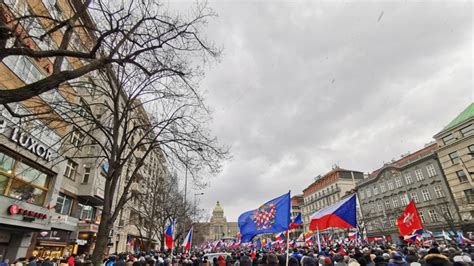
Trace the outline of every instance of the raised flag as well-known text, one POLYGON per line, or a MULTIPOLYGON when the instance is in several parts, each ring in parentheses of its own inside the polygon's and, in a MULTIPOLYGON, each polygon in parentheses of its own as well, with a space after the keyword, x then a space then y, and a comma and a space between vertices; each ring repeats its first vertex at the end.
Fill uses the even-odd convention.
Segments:
POLYGON ((275 237, 276 240, 284 240, 286 239, 286 235, 285 232, 282 232, 278 233, 275 237))
POLYGON ((452 240, 450 236, 449 237, 449 233, 448 233, 443 230, 442 231, 442 236, 443 236, 445 240, 450 241, 452 240))
POLYGON ((299 237, 298 237, 296 241, 299 242, 304 242, 305 240, 305 236, 303 232, 302 232, 299 237))
POLYGON ((289 229, 297 229, 302 223, 302 218, 301 213, 297 213, 299 214, 293 219, 292 220, 292 221, 289 226, 289 229))
POLYGON ((238 223, 243 242, 250 241, 253 237, 259 234, 270 233, 274 233, 288 230, 290 222, 290 192, 281 196, 271 200, 261 206, 255 210, 248 211, 240 215, 238 219, 238 223))
POLYGON ((310 229, 314 231, 318 229, 319 230, 324 230, 330 227, 343 228, 355 228, 357 223, 356 212, 356 194, 354 194, 328 207, 323 208, 312 215, 311 218, 310 229))
POLYGON ((348 239, 353 240, 355 240, 357 238, 358 232, 349 232, 348 235, 348 239))
POLYGON ((165 232, 165 248, 169 250, 172 250, 174 247, 174 238, 173 240, 174 234, 174 220, 168 227, 166 231, 165 232))
POLYGON ((400 217, 397 219, 396 223, 399 230, 401 236, 403 236, 412 235, 414 231, 416 231, 420 229, 423 229, 422 223, 420 218, 414 201, 412 200, 407 206, 400 217))
POLYGON ((312 245, 314 240, 314 236, 312 234, 310 237, 305 240, 305 244, 308 245, 312 245))
POLYGON ((472 240, 468 238, 464 237, 462 233, 458 232, 458 240, 460 244, 473 244, 474 242, 474 240, 472 240))
POLYGON ((191 247, 192 241, 193 228, 191 227, 190 231, 189 231, 184 240, 182 246, 183 246, 183 250, 184 252, 189 251, 191 247))

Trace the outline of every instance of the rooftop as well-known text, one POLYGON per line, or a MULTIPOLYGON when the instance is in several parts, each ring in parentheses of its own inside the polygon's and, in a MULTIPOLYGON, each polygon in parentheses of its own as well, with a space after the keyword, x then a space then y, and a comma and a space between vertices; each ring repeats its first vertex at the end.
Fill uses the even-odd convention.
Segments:
POLYGON ((458 115, 447 125, 445 126, 441 132, 445 131, 463 123, 464 122, 474 117, 474 103, 472 103, 466 108, 458 115))

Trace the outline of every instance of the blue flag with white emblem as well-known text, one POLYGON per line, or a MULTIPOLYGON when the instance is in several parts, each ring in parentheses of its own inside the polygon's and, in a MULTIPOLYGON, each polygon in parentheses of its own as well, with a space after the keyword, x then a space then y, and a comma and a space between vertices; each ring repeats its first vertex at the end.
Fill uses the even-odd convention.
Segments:
POLYGON ((290 203, 291 205, 290 192, 281 196, 271 200, 261 206, 257 209, 245 212, 239 216, 238 221, 242 242, 248 242, 255 236, 259 234, 281 232, 289 229, 289 225, 291 221, 290 214, 290 203))

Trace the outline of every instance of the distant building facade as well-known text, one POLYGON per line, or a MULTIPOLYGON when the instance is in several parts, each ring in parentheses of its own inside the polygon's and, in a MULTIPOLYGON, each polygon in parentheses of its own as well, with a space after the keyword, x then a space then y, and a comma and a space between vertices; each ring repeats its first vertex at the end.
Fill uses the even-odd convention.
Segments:
POLYGON ((405 156, 398 160, 388 164, 370 174, 368 178, 358 183, 357 190, 362 213, 361 219, 364 223, 368 238, 385 236, 388 240, 396 241, 399 235, 395 220, 399 217, 410 200, 414 200, 418 209, 420 217, 425 228, 432 231, 448 230, 457 228, 459 224, 459 215, 456 209, 451 193, 436 155, 437 144, 433 143, 421 149, 405 156))
POLYGON ((452 192, 460 213, 462 222, 462 228, 466 231, 474 231, 474 136, 474 103, 472 103, 443 129, 434 136, 438 145, 437 153, 441 164, 452 192))
MULTIPOLYGON (((297 217, 301 212, 302 215, 302 210, 304 202, 303 200, 303 196, 301 193, 300 195, 296 195, 292 197, 291 198, 291 216, 293 219, 297 217)), ((301 225, 299 228, 292 230, 291 235, 293 238, 297 238, 303 231, 303 229, 301 225)))
POLYGON ((335 167, 335 168, 323 176, 321 177, 317 177, 313 183, 303 190, 303 203, 302 214, 305 233, 309 231, 310 218, 312 214, 321 209, 337 202, 355 188, 356 181, 363 179, 363 173, 358 171, 348 170, 335 167))
POLYGON ((213 210, 212 215, 208 223, 198 223, 194 225, 194 243, 197 245, 204 243, 208 241, 223 240, 227 240, 234 239, 239 231, 238 224, 237 222, 228 222, 224 215, 224 211, 218 200, 213 210))

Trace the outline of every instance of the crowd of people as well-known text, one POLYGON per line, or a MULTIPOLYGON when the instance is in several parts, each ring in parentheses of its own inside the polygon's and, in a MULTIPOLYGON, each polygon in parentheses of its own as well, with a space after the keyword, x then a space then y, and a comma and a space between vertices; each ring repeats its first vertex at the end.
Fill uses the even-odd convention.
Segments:
MULTIPOLYGON (((288 255, 288 265, 293 266, 474 266, 474 245, 447 245, 434 243, 431 247, 421 247, 413 245, 405 245, 381 244, 353 246, 336 245, 325 247, 319 253, 317 247, 311 247, 293 248, 288 255)), ((114 254, 105 258, 102 265, 109 266, 194 266, 202 265, 213 266, 235 266, 286 265, 287 258, 286 250, 281 248, 268 250, 264 249, 257 250, 245 248, 241 249, 222 250, 211 253, 207 253, 202 250, 172 255, 164 252, 153 252, 133 254, 114 254)), ((7 261, 0 262, 0 266, 86 266, 93 265, 88 256, 83 255, 79 256, 72 255, 62 260, 40 259, 35 257, 21 258, 11 263, 7 261)))

